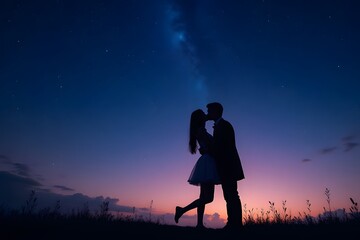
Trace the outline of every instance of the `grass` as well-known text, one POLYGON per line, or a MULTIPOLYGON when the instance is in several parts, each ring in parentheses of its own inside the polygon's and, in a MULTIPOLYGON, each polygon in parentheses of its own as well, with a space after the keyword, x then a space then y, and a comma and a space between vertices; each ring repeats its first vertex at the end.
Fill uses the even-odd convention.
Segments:
POLYGON ((358 203, 354 199, 350 198, 351 206, 347 212, 346 209, 342 209, 340 216, 338 211, 334 212, 331 208, 330 190, 327 187, 325 190, 326 201, 328 206, 323 208, 324 212, 316 217, 313 217, 311 213, 311 205, 310 200, 306 200, 307 212, 300 213, 299 211, 298 216, 292 216, 287 212, 286 201, 282 201, 282 207, 281 211, 276 208, 274 202, 269 201, 269 210, 267 211, 261 210, 259 215, 254 216, 253 209, 249 210, 246 209, 246 205, 245 203, 243 211, 245 214, 244 220, 246 225, 263 224, 267 225, 282 224, 292 225, 290 224, 312 225, 331 224, 335 224, 352 225, 360 223, 360 213, 358 209, 358 203))
POLYGON ((155 222, 148 220, 120 215, 115 216, 109 212, 109 202, 103 202, 96 213, 91 213, 88 206, 84 204, 83 208, 68 214, 61 214, 60 205, 58 201, 53 208, 45 208, 37 211, 37 197, 33 190, 21 210, 15 210, 8 212, 0 207, 0 235, 2 240, 13 239, 100 239, 109 238, 116 239, 133 238, 137 239, 141 237, 161 239, 220 239, 235 238, 239 239, 256 238, 284 239, 295 238, 317 239, 334 237, 349 238, 360 234, 360 216, 357 202, 350 197, 351 207, 340 216, 331 210, 330 192, 327 188, 325 192, 327 204, 323 214, 315 218, 311 216, 311 202, 307 200, 307 212, 299 213, 299 216, 291 216, 286 206, 286 201, 282 201, 281 210, 276 209, 274 202, 269 202, 269 211, 262 210, 260 214, 255 215, 252 210, 247 210, 245 204, 243 209, 244 215, 244 228, 237 232, 227 232, 221 229, 214 229, 198 230, 193 227, 183 227, 172 225, 161 224, 160 221, 155 222))

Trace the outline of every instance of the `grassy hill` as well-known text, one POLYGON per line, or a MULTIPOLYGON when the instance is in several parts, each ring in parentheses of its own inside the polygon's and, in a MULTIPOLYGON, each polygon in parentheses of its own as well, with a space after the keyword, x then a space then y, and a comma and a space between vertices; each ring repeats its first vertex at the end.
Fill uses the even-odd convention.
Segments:
POLYGON ((352 205, 348 214, 343 210, 341 215, 329 209, 317 218, 312 217, 309 213, 305 213, 300 217, 291 217, 286 212, 285 202, 282 214, 274 207, 274 203, 270 202, 270 210, 263 215, 255 218, 251 211, 244 209, 244 226, 241 230, 231 231, 220 229, 199 229, 192 227, 184 227, 159 223, 141 219, 137 219, 121 216, 115 216, 109 212, 108 202, 104 202, 97 213, 91 213, 88 207, 68 214, 60 213, 60 204, 53 208, 47 208, 36 211, 36 196, 32 193, 21 210, 8 210, 0 207, 0 240, 33 239, 89 239, 162 239, 181 240, 204 239, 208 240, 217 239, 257 239, 261 238, 274 239, 324 239, 329 238, 351 239, 360 236, 360 216, 356 202, 350 198, 352 205))
POLYGON ((242 230, 238 231, 227 231, 220 229, 207 229, 199 230, 193 227, 183 227, 143 221, 133 221, 125 219, 115 219, 108 216, 95 216, 77 215, 67 216, 50 214, 46 215, 34 214, 30 215, 16 214, 2 216, 0 220, 1 228, 1 239, 5 240, 16 239, 129 239, 133 238, 137 239, 141 238, 148 239, 188 239, 231 239, 248 239, 252 238, 289 239, 297 238, 308 239, 321 239, 339 237, 342 239, 349 239, 353 236, 359 236, 360 232, 360 225, 358 221, 318 223, 314 224, 296 223, 263 223, 245 224, 242 230))

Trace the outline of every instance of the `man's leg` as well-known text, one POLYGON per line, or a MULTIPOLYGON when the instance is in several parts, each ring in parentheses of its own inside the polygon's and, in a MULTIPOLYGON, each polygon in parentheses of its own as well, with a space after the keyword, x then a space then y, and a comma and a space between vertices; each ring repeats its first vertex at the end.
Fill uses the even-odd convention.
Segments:
POLYGON ((228 182, 224 182, 222 185, 223 192, 224 198, 226 202, 227 211, 228 219, 228 224, 226 225, 237 227, 241 227, 242 225, 242 207, 239 195, 238 196, 237 186, 237 182, 235 181, 230 181, 228 182))

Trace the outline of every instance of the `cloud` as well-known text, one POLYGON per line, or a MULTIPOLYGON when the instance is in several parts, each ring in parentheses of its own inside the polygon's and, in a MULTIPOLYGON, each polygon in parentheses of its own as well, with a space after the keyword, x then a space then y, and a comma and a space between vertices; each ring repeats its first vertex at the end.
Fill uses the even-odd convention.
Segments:
POLYGON ((356 135, 347 135, 341 139, 341 146, 334 146, 321 149, 320 152, 322 154, 327 154, 331 153, 340 148, 344 148, 343 152, 348 152, 359 146, 359 143, 355 141, 356 137, 356 135))
POLYGON ((335 216, 340 219, 345 220, 348 216, 348 215, 345 211, 345 209, 335 209, 337 210, 328 211, 324 211, 324 212, 319 214, 318 217, 318 218, 327 219, 331 218, 331 217, 335 216))
POLYGON ((0 157, 1 163, 2 163, 10 167, 12 171, 13 172, 18 175, 26 177, 29 177, 30 175, 30 169, 28 165, 23 163, 15 162, 13 162, 10 158, 5 155, 0 155, 0 157))
POLYGON ((354 141, 356 137, 356 135, 348 135, 350 136, 346 136, 342 138, 344 150, 344 152, 348 152, 352 150, 360 144, 356 142, 354 142, 354 141))
POLYGON ((313 160, 306 158, 300 161, 304 162, 303 163, 311 162, 313 160))
POLYGON ((215 213, 211 215, 207 214, 205 216, 205 223, 211 227, 218 226, 226 225, 225 224, 225 220, 222 218, 219 217, 221 216, 217 213, 215 213))
POLYGON ((343 143, 344 142, 348 142, 351 141, 356 138, 356 135, 349 135, 342 138, 343 143))
MULTIPOLYGON (((209 214, 204 214, 203 221, 205 226, 211 228, 221 228, 225 226, 226 219, 220 217, 220 214, 219 214, 215 212, 215 213, 211 215, 209 214)), ((179 221, 178 226, 195 226, 197 223, 197 214, 190 215, 187 214, 183 215, 179 221)), ((161 218, 165 223, 170 224, 175 224, 174 219, 174 214, 170 213, 168 213, 163 215, 162 214, 161 218)))
MULTIPOLYGON (((53 206, 58 202, 60 203, 61 211, 64 213, 70 213, 74 211, 83 209, 85 205, 88 206, 89 210, 94 212, 100 210, 100 206, 105 202, 108 202, 109 211, 133 213, 134 206, 122 206, 118 204, 119 199, 101 196, 95 197, 90 197, 81 193, 77 193, 70 195, 57 194, 48 189, 44 189, 44 185, 29 177, 20 176, 11 172, 4 171, 0 171, 0 196, 2 196, 0 200, 0 206, 4 207, 7 210, 18 209, 19 211, 29 197, 32 190, 35 191, 38 205, 37 206, 37 210, 53 206)), ((54 187, 64 190, 69 191, 73 189, 64 186, 58 185, 54 187)))
MULTIPOLYGON (((6 156, 0 154, 0 161, 16 169, 16 171, 12 170, 0 171, 0 207, 6 211, 19 210, 24 206, 29 198, 32 191, 34 191, 37 202, 36 211, 48 208, 52 209, 59 204, 61 212, 67 214, 88 208, 91 212, 95 213, 100 211, 100 207, 104 202, 108 202, 109 211, 131 216, 137 218, 148 219, 150 216, 152 221, 158 221, 159 220, 168 224, 174 224, 174 213, 169 213, 163 214, 151 213, 151 209, 147 207, 124 206, 119 204, 119 199, 101 196, 91 197, 81 193, 67 194, 61 194, 53 192, 53 190, 60 190, 66 193, 71 193, 76 190, 63 185, 54 185, 50 187, 45 185, 31 177, 29 169, 27 165, 14 163, 6 156)), ((206 226, 216 228, 224 226, 225 221, 219 214, 215 213, 212 215, 204 214, 204 222, 206 226)), ((183 215, 180 226, 194 226, 197 221, 197 215, 183 215)))
POLYGON ((344 148, 345 146, 344 152, 346 152, 350 151, 354 148, 358 146, 359 144, 355 142, 347 142, 345 143, 344 144, 344 148))
POLYGON ((40 189, 42 186, 42 184, 35 180, 27 177, 19 176, 13 173, 4 171, 0 171, 0 196, 2 196, 0 200, 0 204, 6 207, 12 208, 21 206, 27 198, 29 194, 31 189, 40 189))
POLYGON ((26 188, 28 187, 30 188, 39 187, 43 185, 37 181, 30 178, 17 176, 12 173, 4 171, 0 171, 0 187, 1 185, 4 189, 6 186, 9 187, 13 188, 11 187, 17 186, 21 188, 26 188))
POLYGON ((332 147, 324 148, 320 150, 321 154, 327 154, 333 152, 338 148, 334 146, 335 147, 332 147))
POLYGON ((76 191, 73 189, 65 186, 59 185, 54 185, 53 187, 57 189, 59 189, 63 191, 76 191))
POLYGON ((10 162, 10 159, 5 155, 0 155, 0 158, 1 162, 6 163, 6 164, 10 162))
POLYGON ((20 163, 14 163, 12 164, 14 168, 16 173, 21 176, 29 177, 30 175, 30 169, 26 164, 20 163))

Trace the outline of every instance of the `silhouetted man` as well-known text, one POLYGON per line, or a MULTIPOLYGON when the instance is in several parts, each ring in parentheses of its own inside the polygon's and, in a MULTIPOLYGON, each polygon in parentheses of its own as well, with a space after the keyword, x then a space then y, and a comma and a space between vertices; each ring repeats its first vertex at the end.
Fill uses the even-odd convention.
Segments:
POLYGON ((220 178, 224 197, 226 204, 228 219, 225 229, 238 229, 242 227, 242 207, 240 198, 237 189, 237 181, 245 179, 242 166, 235 142, 235 133, 232 125, 227 121, 222 118, 223 111, 223 107, 220 103, 215 102, 207 104, 207 116, 208 120, 213 120, 214 122, 213 141, 214 139, 213 145, 211 149, 211 153, 214 157, 220 178))

